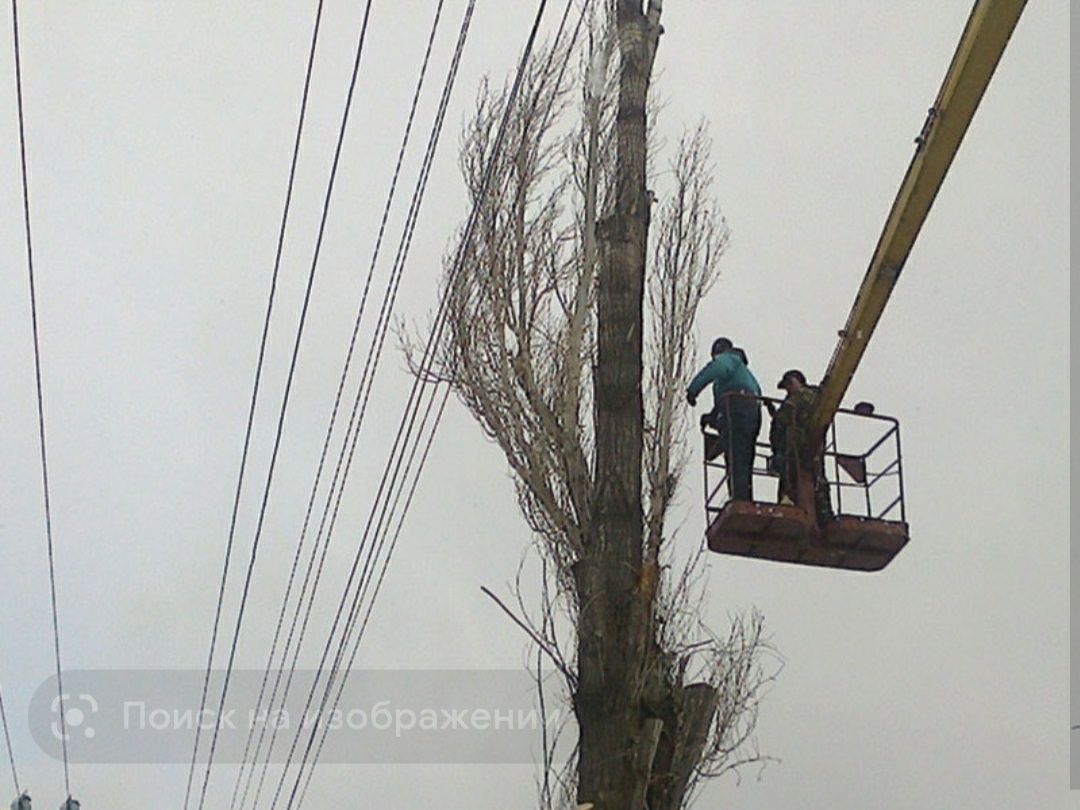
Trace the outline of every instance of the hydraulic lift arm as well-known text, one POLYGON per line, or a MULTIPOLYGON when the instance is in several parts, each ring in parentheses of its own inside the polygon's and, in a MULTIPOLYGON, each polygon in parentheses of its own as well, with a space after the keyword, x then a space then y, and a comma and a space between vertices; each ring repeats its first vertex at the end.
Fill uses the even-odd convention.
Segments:
POLYGON ((916 143, 916 151, 902 183, 845 326, 822 381, 821 390, 813 421, 814 431, 823 436, 839 406, 947 172, 1025 5, 1027 0, 976 0, 941 88, 916 143))

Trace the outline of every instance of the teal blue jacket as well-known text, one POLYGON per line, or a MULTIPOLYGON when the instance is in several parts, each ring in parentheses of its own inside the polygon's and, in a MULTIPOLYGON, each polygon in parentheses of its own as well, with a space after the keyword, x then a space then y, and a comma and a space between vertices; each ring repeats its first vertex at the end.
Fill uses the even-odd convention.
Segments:
POLYGON ((738 355, 731 351, 727 351, 715 356, 692 380, 687 390, 688 395, 695 397, 711 382, 715 406, 724 394, 735 391, 745 391, 760 397, 761 391, 759 383, 738 355))

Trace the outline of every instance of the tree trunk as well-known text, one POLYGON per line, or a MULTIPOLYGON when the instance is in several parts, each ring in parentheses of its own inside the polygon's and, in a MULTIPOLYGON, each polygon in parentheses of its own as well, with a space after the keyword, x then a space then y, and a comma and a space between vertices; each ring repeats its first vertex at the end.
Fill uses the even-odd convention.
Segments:
POLYGON ((654 761, 652 778, 648 787, 647 804, 649 810, 678 810, 683 804, 686 793, 709 738, 710 729, 715 717, 719 698, 718 689, 707 683, 697 683, 682 687, 676 687, 667 704, 668 711, 664 712, 662 733, 654 761))
POLYGON ((652 619, 655 572, 642 572, 644 522, 642 504, 643 400, 642 396, 643 306, 649 211, 646 183, 646 100, 658 35, 659 1, 651 0, 648 15, 642 12, 642 0, 618 0, 616 21, 621 60, 616 133, 616 197, 614 211, 597 226, 601 250, 597 294, 597 365, 594 372, 596 457, 592 524, 582 559, 574 569, 580 608, 578 642, 579 681, 574 703, 580 730, 578 801, 594 803, 596 810, 636 810, 643 808, 661 727, 645 710, 653 638, 652 619))

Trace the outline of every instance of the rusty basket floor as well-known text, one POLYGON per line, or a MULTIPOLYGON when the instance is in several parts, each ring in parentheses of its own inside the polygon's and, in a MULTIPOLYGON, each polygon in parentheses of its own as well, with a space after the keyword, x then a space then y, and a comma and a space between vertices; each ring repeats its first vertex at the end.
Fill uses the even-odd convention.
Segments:
POLYGON ((748 501, 731 501, 715 514, 707 530, 708 546, 714 552, 781 562, 862 571, 877 571, 883 569, 908 542, 908 526, 905 522, 880 520, 841 515, 826 526, 824 532, 819 536, 806 512, 799 507, 748 501))

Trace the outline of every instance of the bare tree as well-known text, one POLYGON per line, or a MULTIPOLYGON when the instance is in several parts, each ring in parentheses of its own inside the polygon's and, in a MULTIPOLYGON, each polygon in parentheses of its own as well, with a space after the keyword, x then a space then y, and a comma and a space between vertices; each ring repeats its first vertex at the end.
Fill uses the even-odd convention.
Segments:
MULTIPOLYGON (((697 781, 759 758, 751 739, 764 676, 759 659, 765 647, 760 616, 736 617, 726 637, 714 636, 700 621, 699 555, 673 573, 668 517, 687 458, 683 396, 694 341, 693 325, 699 303, 714 282, 729 232, 711 195, 710 142, 703 126, 679 141, 667 172, 650 179, 647 101, 660 28, 661 0, 618 0, 604 18, 592 21, 580 47, 558 42, 534 58, 510 114, 510 128, 467 251, 465 271, 447 275, 448 321, 434 374, 447 380, 490 438, 501 447, 515 476, 519 505, 543 552, 545 579, 540 618, 529 620, 529 633, 564 674, 579 732, 569 784, 573 799, 599 808, 674 810, 686 804, 697 781), (566 656, 557 630, 561 614, 573 633, 573 653, 566 656), (659 197, 648 189, 657 180, 659 197)), ((485 82, 464 136, 460 165, 474 201, 480 197, 483 173, 510 93, 485 82)), ((555 805, 558 795, 545 771, 540 802, 555 805)))

